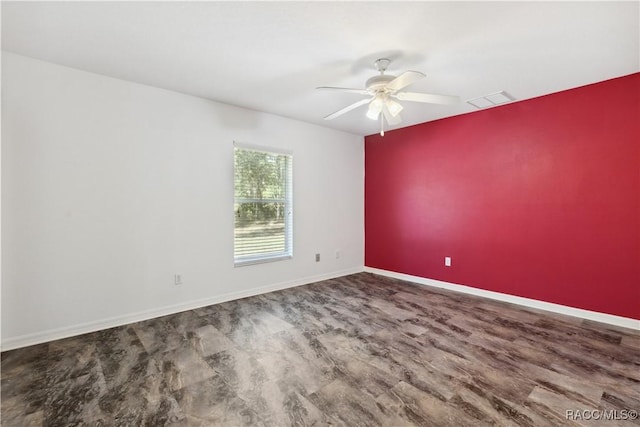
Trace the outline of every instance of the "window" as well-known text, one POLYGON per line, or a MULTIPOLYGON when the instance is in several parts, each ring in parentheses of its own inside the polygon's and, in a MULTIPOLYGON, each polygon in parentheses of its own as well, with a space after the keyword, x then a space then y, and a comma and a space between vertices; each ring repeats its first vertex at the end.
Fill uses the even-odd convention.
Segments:
POLYGON ((234 205, 235 215, 234 238, 234 262, 236 266, 292 258, 292 154, 265 149, 247 147, 236 144, 234 148, 234 205))

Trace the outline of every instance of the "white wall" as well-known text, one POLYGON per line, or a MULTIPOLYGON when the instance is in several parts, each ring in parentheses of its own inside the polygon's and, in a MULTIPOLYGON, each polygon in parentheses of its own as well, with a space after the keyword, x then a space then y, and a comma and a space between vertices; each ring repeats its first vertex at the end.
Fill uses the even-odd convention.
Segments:
POLYGON ((2 343, 3 350, 279 288, 363 270, 363 138, 294 120, 225 105, 182 94, 107 77, 2 52, 2 343), (233 268, 233 140, 294 151, 294 260, 233 268), (173 274, 182 273, 184 285, 173 285, 173 274), (323 255, 320 264, 313 261, 316 251, 323 255), (335 249, 341 249, 341 259, 335 259, 335 249))

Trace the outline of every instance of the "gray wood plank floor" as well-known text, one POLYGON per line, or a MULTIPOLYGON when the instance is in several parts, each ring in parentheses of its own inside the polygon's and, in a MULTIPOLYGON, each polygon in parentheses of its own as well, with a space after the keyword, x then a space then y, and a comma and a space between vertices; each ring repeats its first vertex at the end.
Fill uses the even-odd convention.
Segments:
POLYGON ((362 273, 212 306, 116 328, 2 353, 2 426, 245 426, 489 426, 554 426, 575 425, 639 426, 631 411, 640 410, 640 332, 532 310, 490 300, 423 287, 366 273, 362 273), (578 419, 598 417, 619 418, 612 420, 578 419))

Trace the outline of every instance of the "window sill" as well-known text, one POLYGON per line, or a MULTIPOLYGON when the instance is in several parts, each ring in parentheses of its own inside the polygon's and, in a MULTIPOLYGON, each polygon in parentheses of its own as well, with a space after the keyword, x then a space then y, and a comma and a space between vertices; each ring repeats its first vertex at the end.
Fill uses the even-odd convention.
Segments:
POLYGON ((234 260, 234 267, 241 267, 251 265, 266 263, 284 260, 292 259, 292 255, 288 254, 281 254, 279 255, 269 256, 251 257, 243 258, 234 260))

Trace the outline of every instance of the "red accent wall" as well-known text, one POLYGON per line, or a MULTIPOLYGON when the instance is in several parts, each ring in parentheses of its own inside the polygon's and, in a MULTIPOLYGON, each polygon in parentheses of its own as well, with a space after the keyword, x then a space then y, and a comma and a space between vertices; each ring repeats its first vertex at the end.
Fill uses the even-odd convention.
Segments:
POLYGON ((365 138, 365 265, 372 267, 610 314, 640 319, 640 72, 628 76, 486 110, 426 123, 365 138), (444 267, 444 256, 452 256, 452 267, 444 267))

